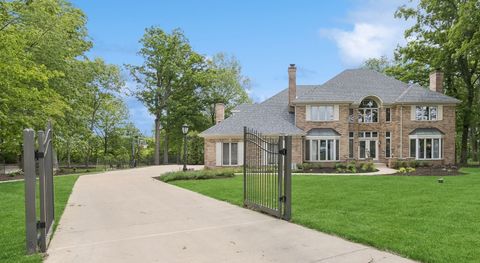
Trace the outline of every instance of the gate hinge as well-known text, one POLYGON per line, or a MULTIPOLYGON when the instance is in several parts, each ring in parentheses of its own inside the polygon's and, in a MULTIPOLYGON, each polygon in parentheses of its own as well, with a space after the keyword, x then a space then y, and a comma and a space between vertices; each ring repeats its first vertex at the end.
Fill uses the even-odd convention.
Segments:
POLYGON ((41 221, 37 221, 37 229, 41 229, 46 228, 46 223, 41 221))
POLYGON ((284 155, 288 154, 287 153, 287 149, 285 148, 279 150, 279 154, 284 155))
POLYGON ((286 202, 286 196, 284 195, 279 197, 279 201, 284 202, 286 202))
POLYGON ((44 158, 44 152, 35 151, 34 156, 35 154, 35 159, 38 160, 41 158, 44 158))

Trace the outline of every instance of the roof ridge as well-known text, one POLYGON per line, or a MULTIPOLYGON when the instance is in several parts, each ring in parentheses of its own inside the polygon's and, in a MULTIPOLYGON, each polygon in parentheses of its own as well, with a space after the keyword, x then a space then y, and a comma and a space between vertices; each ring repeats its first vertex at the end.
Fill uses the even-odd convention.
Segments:
POLYGON ((406 89, 399 95, 395 101, 396 102, 397 102, 402 98, 403 98, 404 95, 410 90, 411 90, 411 87, 412 89, 414 85, 410 85, 406 88, 408 89, 406 89))

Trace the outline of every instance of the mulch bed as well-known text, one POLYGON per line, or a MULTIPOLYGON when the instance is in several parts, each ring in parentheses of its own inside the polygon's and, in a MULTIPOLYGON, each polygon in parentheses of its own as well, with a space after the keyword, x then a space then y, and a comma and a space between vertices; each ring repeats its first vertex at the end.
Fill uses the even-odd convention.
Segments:
POLYGON ((407 174, 399 173, 394 174, 394 175, 403 176, 458 176, 463 174, 457 169, 448 168, 430 167, 417 167, 415 171, 407 174))
POLYGON ((23 174, 17 173, 16 173, 12 175, 8 175, 0 174, 0 181, 8 181, 13 180, 24 179, 24 178, 23 174))
MULTIPOLYGON (((337 172, 338 171, 334 168, 330 168, 327 167, 323 168, 316 168, 312 169, 300 170, 294 171, 294 173, 311 173, 328 174, 349 174, 353 173, 349 171, 343 173, 337 172)), ((362 174, 367 173, 372 173, 370 172, 364 172, 359 169, 358 168, 356 173, 362 174)), ((374 172, 378 171, 377 169, 376 171, 372 171, 374 172)))

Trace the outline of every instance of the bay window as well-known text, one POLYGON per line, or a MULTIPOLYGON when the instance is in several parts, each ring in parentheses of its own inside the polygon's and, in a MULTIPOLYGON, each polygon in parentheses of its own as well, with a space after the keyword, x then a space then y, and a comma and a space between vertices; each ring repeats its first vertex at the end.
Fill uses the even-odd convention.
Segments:
POLYGON ((420 160, 427 160, 442 159, 442 137, 416 137, 410 136, 410 157, 420 160))
POLYGON ((330 161, 339 160, 339 138, 307 138, 305 142, 305 159, 308 161, 330 161))

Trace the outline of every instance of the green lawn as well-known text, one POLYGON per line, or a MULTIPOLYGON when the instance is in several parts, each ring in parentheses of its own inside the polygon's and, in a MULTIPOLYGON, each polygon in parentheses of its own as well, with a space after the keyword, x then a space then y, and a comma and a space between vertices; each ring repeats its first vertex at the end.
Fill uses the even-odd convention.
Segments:
MULTIPOLYGON (((0 262, 42 262, 42 257, 38 254, 31 256, 26 256, 25 243, 25 225, 24 190, 24 181, 19 182, 1 183, 0 186, 0 262)), ((57 223, 63 212, 73 186, 79 176, 62 176, 58 177, 54 177, 55 187, 55 217, 57 223)))
MULTIPOLYGON (((297 175, 292 178, 292 222, 311 228, 402 255, 422 262, 480 262, 480 168, 465 168, 466 175, 445 178, 445 183, 439 184, 436 177, 406 176, 319 176, 297 175)), ((175 181, 171 183, 206 195, 238 205, 242 205, 242 176, 237 176, 233 178, 189 181, 175 181)))

